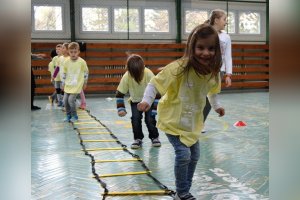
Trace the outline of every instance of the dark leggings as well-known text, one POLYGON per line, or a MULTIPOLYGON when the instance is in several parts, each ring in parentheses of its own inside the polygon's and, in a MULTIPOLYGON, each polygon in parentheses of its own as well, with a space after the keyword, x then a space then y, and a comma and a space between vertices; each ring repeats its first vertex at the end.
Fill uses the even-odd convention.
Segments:
POLYGON ((204 118, 203 122, 205 122, 209 113, 210 113, 211 107, 211 105, 208 99, 208 97, 206 97, 206 104, 204 108, 203 113, 204 118))
POLYGON ((57 94, 61 94, 61 90, 62 92, 61 88, 56 88, 56 92, 57 94))

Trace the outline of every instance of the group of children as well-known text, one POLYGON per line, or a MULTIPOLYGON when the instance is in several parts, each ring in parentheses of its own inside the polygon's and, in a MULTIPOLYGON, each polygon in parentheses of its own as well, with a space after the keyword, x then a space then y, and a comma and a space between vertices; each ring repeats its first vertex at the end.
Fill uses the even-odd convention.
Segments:
POLYGON ((88 78, 88 68, 85 60, 79 57, 80 51, 80 45, 76 42, 72 42, 70 43, 65 43, 56 45, 56 56, 54 56, 48 66, 51 74, 51 81, 54 85, 55 89, 54 93, 48 97, 52 105, 56 98, 57 102, 57 107, 65 107, 66 117, 64 121, 68 122, 73 121, 77 121, 78 117, 76 109, 76 97, 80 94, 81 99, 81 103, 80 107, 85 110, 86 104, 85 96, 83 91, 86 87, 88 78))
MULTIPOLYGON (((217 97, 221 89, 221 78, 225 75, 226 87, 231 85, 232 64, 231 55, 231 43, 229 35, 222 32, 226 24, 226 13, 221 10, 214 10, 207 22, 194 28, 188 38, 185 52, 183 57, 167 65, 155 76, 145 65, 142 57, 136 54, 129 54, 126 65, 127 72, 123 75, 116 92, 117 113, 121 118, 127 114, 123 97, 129 92, 129 101, 132 115, 131 119, 134 141, 130 148, 137 149, 142 147, 144 135, 142 129, 143 111, 145 114, 144 118, 153 147, 160 147, 159 134, 157 127, 165 133, 175 152, 175 161, 174 168, 176 188, 175 200, 192 200, 197 199, 189 192, 192 185, 192 180, 200 154, 199 138, 211 106, 222 117, 226 112, 219 103, 217 97), (156 113, 158 117, 156 122, 156 113)), ((78 56, 80 52, 78 43, 73 42, 69 44, 65 43, 56 47, 57 56, 53 58, 49 69, 55 88, 59 106, 64 105, 66 109, 66 121, 78 120, 76 109, 76 98, 86 87, 88 76, 88 70, 86 62, 78 56)))

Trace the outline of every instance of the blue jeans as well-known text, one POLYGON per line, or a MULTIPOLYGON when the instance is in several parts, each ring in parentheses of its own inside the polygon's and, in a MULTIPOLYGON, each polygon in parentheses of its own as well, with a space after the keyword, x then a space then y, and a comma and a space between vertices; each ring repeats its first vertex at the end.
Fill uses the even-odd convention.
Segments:
MULTIPOLYGON (((144 137, 144 135, 142 129, 142 124, 143 112, 138 110, 137 108, 137 104, 139 103, 135 103, 131 102, 131 108, 132 114, 131 121, 135 140, 138 139, 142 140, 144 137)), ((149 138, 152 139, 157 138, 159 135, 158 129, 156 127, 156 123, 155 116, 151 116, 151 108, 149 111, 145 112, 145 121, 149 134, 149 138)))
POLYGON ((76 105, 76 98, 78 95, 79 94, 74 94, 64 93, 64 97, 63 99, 66 111, 66 114, 73 117, 77 116, 76 105))
POLYGON ((175 136, 170 134, 166 134, 167 137, 170 142, 174 148, 175 152, 175 163, 174 167, 176 190, 179 196, 184 196, 182 195, 188 194, 192 184, 192 180, 196 167, 198 161, 200 156, 200 148, 199 141, 198 141, 193 145, 190 147, 188 147, 180 141, 179 136, 175 136))

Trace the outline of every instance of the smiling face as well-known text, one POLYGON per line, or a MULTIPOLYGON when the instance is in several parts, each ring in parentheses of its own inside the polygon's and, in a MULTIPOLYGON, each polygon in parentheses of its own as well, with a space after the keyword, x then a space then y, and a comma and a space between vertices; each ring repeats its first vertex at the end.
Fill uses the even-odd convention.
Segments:
POLYGON ((206 38, 198 40, 195 45, 195 51, 194 49, 195 54, 194 55, 196 59, 201 65, 206 66, 210 66, 214 58, 216 51, 216 41, 214 36, 212 35, 206 38))

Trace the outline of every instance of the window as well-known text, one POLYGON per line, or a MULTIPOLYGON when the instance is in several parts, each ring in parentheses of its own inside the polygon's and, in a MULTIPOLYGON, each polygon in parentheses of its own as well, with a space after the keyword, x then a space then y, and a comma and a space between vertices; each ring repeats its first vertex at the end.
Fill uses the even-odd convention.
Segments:
POLYGON ((129 30, 130 33, 131 32, 140 32, 140 27, 139 10, 137 9, 128 9, 128 16, 127 13, 127 9, 125 8, 115 8, 114 11, 114 31, 117 32, 126 32, 129 30), (129 29, 128 28, 128 23, 129 25, 129 29), (128 22, 126 21, 129 20, 128 22))
POLYGON ((227 23, 227 29, 228 33, 235 33, 235 14, 232 12, 228 12, 227 23))
POLYGON ((190 33, 193 29, 195 27, 200 24, 204 23, 208 18, 208 13, 207 11, 199 10, 186 10, 185 13, 185 33, 190 33))
POLYGON ((86 7, 82 7, 82 31, 100 31, 105 32, 109 31, 108 10, 107 8, 98 8, 86 7))
POLYGON ((170 32, 169 23, 169 11, 164 9, 144 9, 144 14, 145 28, 145 32, 166 32, 166 33, 170 32))
POLYGON ((61 31, 63 30, 62 19, 62 7, 60 6, 34 6, 34 30, 37 31, 61 31))
POLYGON ((257 12, 240 12, 239 15, 239 33, 242 34, 260 34, 260 14, 257 12))
POLYGON ((221 9, 227 12, 227 26, 225 27, 225 31, 230 34, 231 40, 240 42, 245 41, 250 42, 254 41, 257 42, 266 41, 266 30, 267 26, 266 24, 267 20, 266 16, 267 4, 264 0, 260 3, 256 2, 244 1, 231 1, 227 2, 223 1, 212 1, 190 0, 182 1, 182 25, 181 23, 182 31, 182 40, 186 41, 188 37, 191 30, 197 25, 204 22, 209 16, 212 10, 217 9, 221 9))

